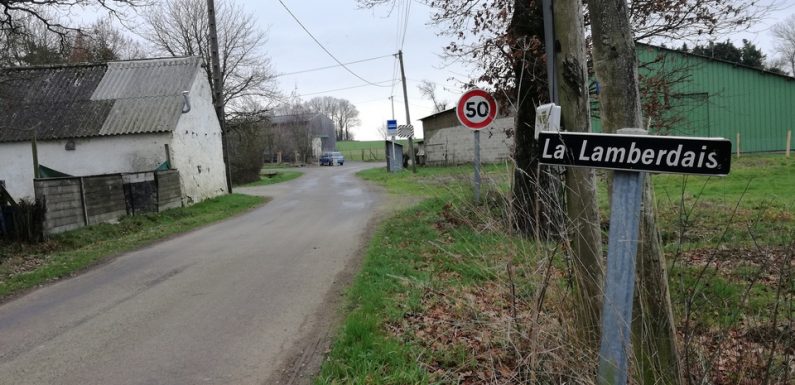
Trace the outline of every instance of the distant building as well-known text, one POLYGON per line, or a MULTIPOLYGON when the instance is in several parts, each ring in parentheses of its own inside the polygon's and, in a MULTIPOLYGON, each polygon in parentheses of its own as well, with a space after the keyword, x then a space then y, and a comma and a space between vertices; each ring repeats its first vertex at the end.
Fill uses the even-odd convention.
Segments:
POLYGON ((36 141, 40 170, 47 174, 79 176, 146 171, 168 167, 178 169, 184 205, 224 193, 226 188, 226 177, 222 154, 220 126, 214 112, 209 84, 199 58, 184 57, 89 64, 0 69, 0 180, 4 181, 8 191, 15 199, 30 198, 34 195, 33 183, 34 175, 32 141, 36 141))
MULTIPOLYGON (((785 149, 787 132, 795 127, 795 78, 786 75, 651 45, 637 44, 637 51, 641 75, 660 79, 675 78, 682 80, 653 89, 641 89, 646 98, 657 98, 666 109, 658 118, 650 121, 652 134, 704 137, 721 137, 731 140, 735 151, 739 134, 741 152, 758 152, 781 151, 785 149)), ((430 165, 451 165, 471 162, 473 145, 471 130, 458 123, 454 108, 419 119, 423 122, 425 162, 430 165)), ((513 139, 505 134, 513 130, 514 117, 503 117, 497 119, 490 129, 483 130, 481 136, 481 155, 483 163, 491 163, 508 159, 512 153, 513 139)), ((593 79, 591 92, 592 128, 594 132, 601 132, 598 97, 598 79, 593 79)))
POLYGON ((302 113, 289 115, 280 115, 271 117, 266 128, 266 161, 274 161, 280 152, 284 161, 299 161, 308 162, 312 159, 318 159, 322 152, 336 151, 336 140, 334 122, 325 115, 318 113, 302 113), (300 159, 294 159, 297 153, 300 159))
MULTIPOLYGON (((422 121, 424 134, 423 143, 424 160, 425 164, 433 166, 442 165, 453 165, 471 163, 474 158, 474 138, 472 130, 460 124, 455 113, 455 109, 450 109, 419 119, 422 121)), ((513 139, 508 136, 507 130, 512 130, 515 118, 502 116, 496 119, 490 127, 481 130, 480 139, 480 148, 481 162, 486 163, 502 162, 510 158, 512 153, 513 139)))
MULTIPOLYGON (((640 65, 639 71, 641 75, 661 80, 673 78, 684 79, 667 86, 640 90, 647 97, 659 98, 660 104, 669 108, 656 122, 653 118, 651 124, 652 133, 658 132, 658 127, 668 125, 659 134, 704 137, 721 137, 731 140, 735 151, 737 134, 740 133, 740 148, 742 152, 764 152, 785 150, 786 131, 795 127, 795 78, 789 76, 739 64, 651 45, 637 44, 637 54, 640 65)), ((598 116, 598 103, 591 103, 595 110, 593 124, 595 132, 602 130, 598 116)))

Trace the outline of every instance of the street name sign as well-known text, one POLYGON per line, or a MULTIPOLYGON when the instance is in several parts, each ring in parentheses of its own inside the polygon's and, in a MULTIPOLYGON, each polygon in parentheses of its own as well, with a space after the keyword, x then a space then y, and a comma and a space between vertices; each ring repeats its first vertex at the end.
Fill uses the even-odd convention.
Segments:
POLYGON ((461 124, 473 130, 479 130, 486 127, 493 122, 497 114, 497 104, 495 98, 484 90, 474 89, 466 92, 462 95, 457 104, 456 115, 461 124))
POLYGON ((540 132, 538 140, 540 153, 539 162, 543 164, 613 169, 617 170, 709 175, 728 175, 730 170, 731 152, 731 141, 721 138, 702 138, 667 136, 627 135, 562 132, 540 132))
POLYGON ((613 179, 606 273, 601 318, 600 359, 597 383, 609 385, 626 385, 628 375, 627 354, 630 350, 632 302, 634 289, 636 257, 639 239, 640 218, 645 174, 649 172, 712 175, 728 175, 730 170, 731 152, 731 142, 722 138, 701 138, 645 135, 646 131, 641 129, 628 128, 619 130, 617 134, 603 134, 543 131, 538 134, 539 163, 550 165, 616 169, 613 179))

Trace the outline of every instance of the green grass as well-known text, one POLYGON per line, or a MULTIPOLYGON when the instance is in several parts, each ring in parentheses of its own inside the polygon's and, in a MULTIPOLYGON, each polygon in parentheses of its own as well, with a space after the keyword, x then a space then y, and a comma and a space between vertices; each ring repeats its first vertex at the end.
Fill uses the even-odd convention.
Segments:
POLYGON ((767 154, 740 157, 733 159, 732 170, 727 177, 715 177, 668 175, 659 175, 654 177, 655 190, 660 214, 664 239, 674 241, 685 224, 687 246, 716 246, 723 244, 752 246, 754 241, 774 245, 786 245, 790 243, 795 231, 795 159, 787 159, 779 154, 767 154))
POLYGON ((0 244, 0 254, 6 256, 0 260, 0 299, 45 283, 70 276, 111 256, 138 248, 169 236, 188 231, 235 215, 265 203, 265 198, 235 194, 231 194, 207 200, 189 207, 172 209, 156 214, 149 214, 125 217, 117 224, 99 224, 52 236, 46 243, 37 245, 0 244))
POLYGON ((434 238, 435 232, 430 224, 433 216, 429 208, 436 203, 427 203, 416 209, 407 211, 393 218, 378 230, 366 253, 364 265, 348 294, 350 311, 329 356, 315 384, 429 384, 429 377, 414 359, 421 349, 417 346, 404 343, 388 336, 383 330, 385 321, 399 319, 404 312, 399 303, 389 299, 397 293, 401 293, 408 298, 418 298, 421 294, 420 286, 428 283, 428 276, 416 269, 417 256, 424 243, 434 238), (402 282, 417 282, 417 285, 403 286, 402 282))
MULTIPOLYGON (((363 267, 348 294, 348 316, 315 383, 322 384, 432 384, 444 383, 430 373, 417 361, 417 357, 427 357, 443 366, 466 365, 477 368, 478 362, 467 357, 466 348, 460 345, 441 350, 430 348, 417 339, 408 330, 400 339, 386 332, 386 326, 399 327, 404 317, 423 311, 429 292, 450 292, 451 288, 471 287, 492 280, 505 269, 504 255, 511 255, 514 245, 503 234, 479 232, 473 229, 442 224, 447 217, 450 221, 465 220, 466 212, 447 205, 445 199, 429 199, 411 209, 401 212, 383 224, 376 233, 367 250, 363 267)), ((533 295, 525 285, 518 295, 525 300, 533 295)), ((475 317, 480 316, 474 311, 461 309, 475 317)))
MULTIPOLYGON (((485 207, 476 208, 471 205, 471 166, 446 168, 421 167, 416 174, 407 171, 391 174, 380 168, 361 171, 358 176, 383 186, 391 193, 429 198, 418 207, 401 212, 381 225, 368 247, 363 268, 348 296, 350 313, 315 384, 415 384, 456 383, 460 379, 439 376, 434 370, 441 368, 455 374, 478 370, 484 362, 475 358, 472 348, 455 342, 441 347, 430 347, 406 325, 408 318, 429 316, 428 311, 439 298, 457 303, 463 298, 456 294, 494 285, 505 287, 505 261, 513 261, 517 278, 516 295, 519 301, 533 302, 537 284, 520 278, 538 274, 538 264, 531 252, 535 247, 516 237, 502 233, 488 221, 499 220, 503 212, 485 207)), ((658 226, 663 235, 668 261, 679 260, 670 273, 671 293, 678 324, 683 325, 686 314, 691 326, 703 332, 746 327, 749 320, 759 323, 769 322, 776 299, 774 289, 758 280, 759 274, 773 274, 770 269, 751 263, 736 263, 757 244, 763 247, 785 247, 795 238, 795 162, 780 155, 757 155, 735 159, 729 176, 721 178, 668 175, 654 175, 658 212, 658 226), (707 253, 720 249, 719 256, 701 273, 703 266, 677 253, 707 253), (682 201, 692 215, 684 221, 680 206, 682 201), (683 222, 685 226, 683 245, 676 245, 683 222)), ((484 167, 487 194, 505 194, 509 189, 510 169, 503 164, 484 167)), ((489 313, 469 310, 453 318, 456 323, 474 319, 485 327, 489 313)), ((552 285, 565 293, 569 288, 564 276, 558 275, 552 285)), ((561 272, 566 272, 567 264, 561 257, 552 264, 561 272)), ((498 313, 508 307, 498 295, 495 300, 498 313)), ((606 203, 603 179, 599 199, 606 203)), ((550 306, 561 298, 549 298, 550 306)))
POLYGON ((673 297, 680 318, 684 318, 688 308, 690 321, 702 328, 719 327, 723 328, 737 326, 746 318, 765 319, 776 302, 775 293, 766 286, 743 284, 743 280, 734 280, 718 275, 714 269, 707 269, 700 279, 698 277, 702 270, 695 267, 687 266, 676 270, 670 280, 673 297), (746 290, 750 291, 746 298, 746 290))
POLYGON ((278 170, 270 171, 266 171, 270 173, 276 172, 272 175, 261 175, 260 180, 243 185, 244 187, 253 186, 257 186, 270 185, 289 181, 297 178, 303 175, 303 173, 298 171, 278 170))
MULTIPOLYGON (((416 175, 410 170, 405 170, 395 173, 389 173, 383 168, 368 169, 356 174, 364 179, 385 186, 389 192, 424 197, 453 196, 457 197, 472 196, 472 189, 471 182, 474 172, 472 166, 463 165, 452 167, 418 167, 416 175)), ((492 165, 483 165, 482 170, 483 188, 487 189, 489 185, 504 191, 507 187, 508 179, 508 167, 502 163, 492 165)))

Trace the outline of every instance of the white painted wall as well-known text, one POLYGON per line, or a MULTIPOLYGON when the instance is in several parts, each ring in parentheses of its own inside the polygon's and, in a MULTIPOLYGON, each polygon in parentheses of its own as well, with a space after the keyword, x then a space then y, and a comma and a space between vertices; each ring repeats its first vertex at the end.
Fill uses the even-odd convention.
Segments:
POLYGON ((190 112, 182 114, 172 136, 171 151, 172 167, 179 170, 183 193, 183 204, 191 204, 226 193, 226 176, 223 158, 220 126, 218 122, 212 102, 210 87, 203 71, 199 68, 189 94, 191 108, 190 112))
MULTIPOLYGON (((39 164, 71 175, 91 175, 127 172, 152 171, 166 160, 164 144, 168 143, 170 134, 147 134, 75 139, 75 151, 65 151, 67 140, 41 141, 37 142, 39 164)), ((14 199, 30 198, 34 197, 33 182, 34 177, 31 145, 29 141, 24 143, 0 143, 0 180, 5 180, 7 189, 14 199)))
MULTIPOLYGON (((432 131, 431 135, 424 138, 427 165, 450 165, 470 163, 474 160, 474 135, 472 130, 461 125, 432 131)), ((480 133, 480 154, 482 163, 495 163, 509 159, 512 153, 513 139, 508 137, 505 133, 506 129, 512 128, 514 124, 514 117, 497 118, 489 128, 482 129, 480 133)))
MULTIPOLYGON (((75 151, 65 151, 66 140, 38 141, 39 164, 75 176, 147 171, 151 171, 166 161, 165 144, 170 146, 172 166, 179 170, 183 194, 183 204, 191 204, 226 192, 226 176, 222 153, 220 126, 212 105, 209 84, 201 69, 197 69, 195 80, 190 91, 191 111, 181 115, 175 131, 171 133, 110 136, 75 140, 75 151)), ((5 180, 7 189, 14 199, 30 198, 34 196, 33 181, 34 177, 32 155, 30 142, 22 143, 0 143, 0 180, 5 180)))

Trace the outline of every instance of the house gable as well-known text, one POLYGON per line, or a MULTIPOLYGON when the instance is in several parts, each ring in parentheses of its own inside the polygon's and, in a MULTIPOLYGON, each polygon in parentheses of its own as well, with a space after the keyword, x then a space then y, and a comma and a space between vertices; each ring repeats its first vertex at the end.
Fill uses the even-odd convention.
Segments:
POLYGON ((0 142, 30 141, 35 136, 37 140, 51 140, 129 134, 169 132, 175 128, 183 106, 182 92, 189 90, 200 67, 200 59, 193 57, 141 60, 95 64, 0 69, 0 142))

